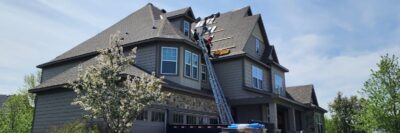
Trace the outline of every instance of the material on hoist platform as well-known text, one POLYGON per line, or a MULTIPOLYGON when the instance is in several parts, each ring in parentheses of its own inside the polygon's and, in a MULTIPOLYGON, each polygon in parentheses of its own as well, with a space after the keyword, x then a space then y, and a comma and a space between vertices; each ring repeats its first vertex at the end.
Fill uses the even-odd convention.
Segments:
POLYGON ((217 56, 221 56, 226 55, 230 53, 230 49, 221 49, 213 51, 213 55, 217 56))

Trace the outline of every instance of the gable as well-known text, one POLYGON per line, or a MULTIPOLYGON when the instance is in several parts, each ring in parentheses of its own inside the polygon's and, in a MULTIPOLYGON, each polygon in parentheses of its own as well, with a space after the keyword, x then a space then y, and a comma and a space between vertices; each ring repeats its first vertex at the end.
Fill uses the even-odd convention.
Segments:
POLYGON ((265 42, 265 39, 264 41, 263 36, 260 28, 260 24, 258 22, 254 27, 254 28, 252 32, 253 37, 254 36, 259 40, 263 42, 265 42))
POLYGON ((314 88, 314 86, 312 85, 304 85, 300 86, 297 86, 287 87, 286 91, 294 100, 300 102, 304 104, 313 104, 317 106, 319 106, 318 103, 314 88))

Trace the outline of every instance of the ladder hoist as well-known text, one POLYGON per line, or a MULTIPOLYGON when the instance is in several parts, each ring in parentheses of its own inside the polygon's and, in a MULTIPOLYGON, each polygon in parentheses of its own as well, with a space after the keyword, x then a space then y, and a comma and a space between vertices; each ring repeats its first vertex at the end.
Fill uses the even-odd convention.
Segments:
POLYGON ((199 40, 197 41, 202 50, 206 66, 207 66, 208 76, 209 81, 215 100, 216 104, 219 114, 221 123, 224 124, 233 124, 234 122, 229 105, 228 105, 222 89, 220 84, 218 80, 215 72, 211 62, 209 58, 208 53, 203 37, 205 31, 201 31, 204 33, 199 34, 199 40))

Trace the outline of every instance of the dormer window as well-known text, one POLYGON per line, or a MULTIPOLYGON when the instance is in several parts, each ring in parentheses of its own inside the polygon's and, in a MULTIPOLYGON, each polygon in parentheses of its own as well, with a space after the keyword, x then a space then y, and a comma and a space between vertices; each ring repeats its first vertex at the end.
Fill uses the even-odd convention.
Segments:
POLYGON ((256 42, 255 46, 256 52, 259 56, 260 52, 260 40, 256 38, 256 42))
POLYGON ((183 24, 183 29, 184 35, 189 37, 190 33, 190 23, 188 21, 184 21, 183 24))

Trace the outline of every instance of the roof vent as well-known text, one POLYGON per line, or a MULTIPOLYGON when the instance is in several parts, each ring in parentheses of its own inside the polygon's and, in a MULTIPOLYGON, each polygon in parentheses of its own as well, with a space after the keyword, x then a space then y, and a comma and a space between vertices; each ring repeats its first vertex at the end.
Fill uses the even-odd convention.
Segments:
POLYGON ((161 9, 162 14, 163 13, 164 13, 168 12, 164 9, 161 9))
POLYGON ((155 22, 155 20, 152 20, 152 29, 156 29, 155 22))

